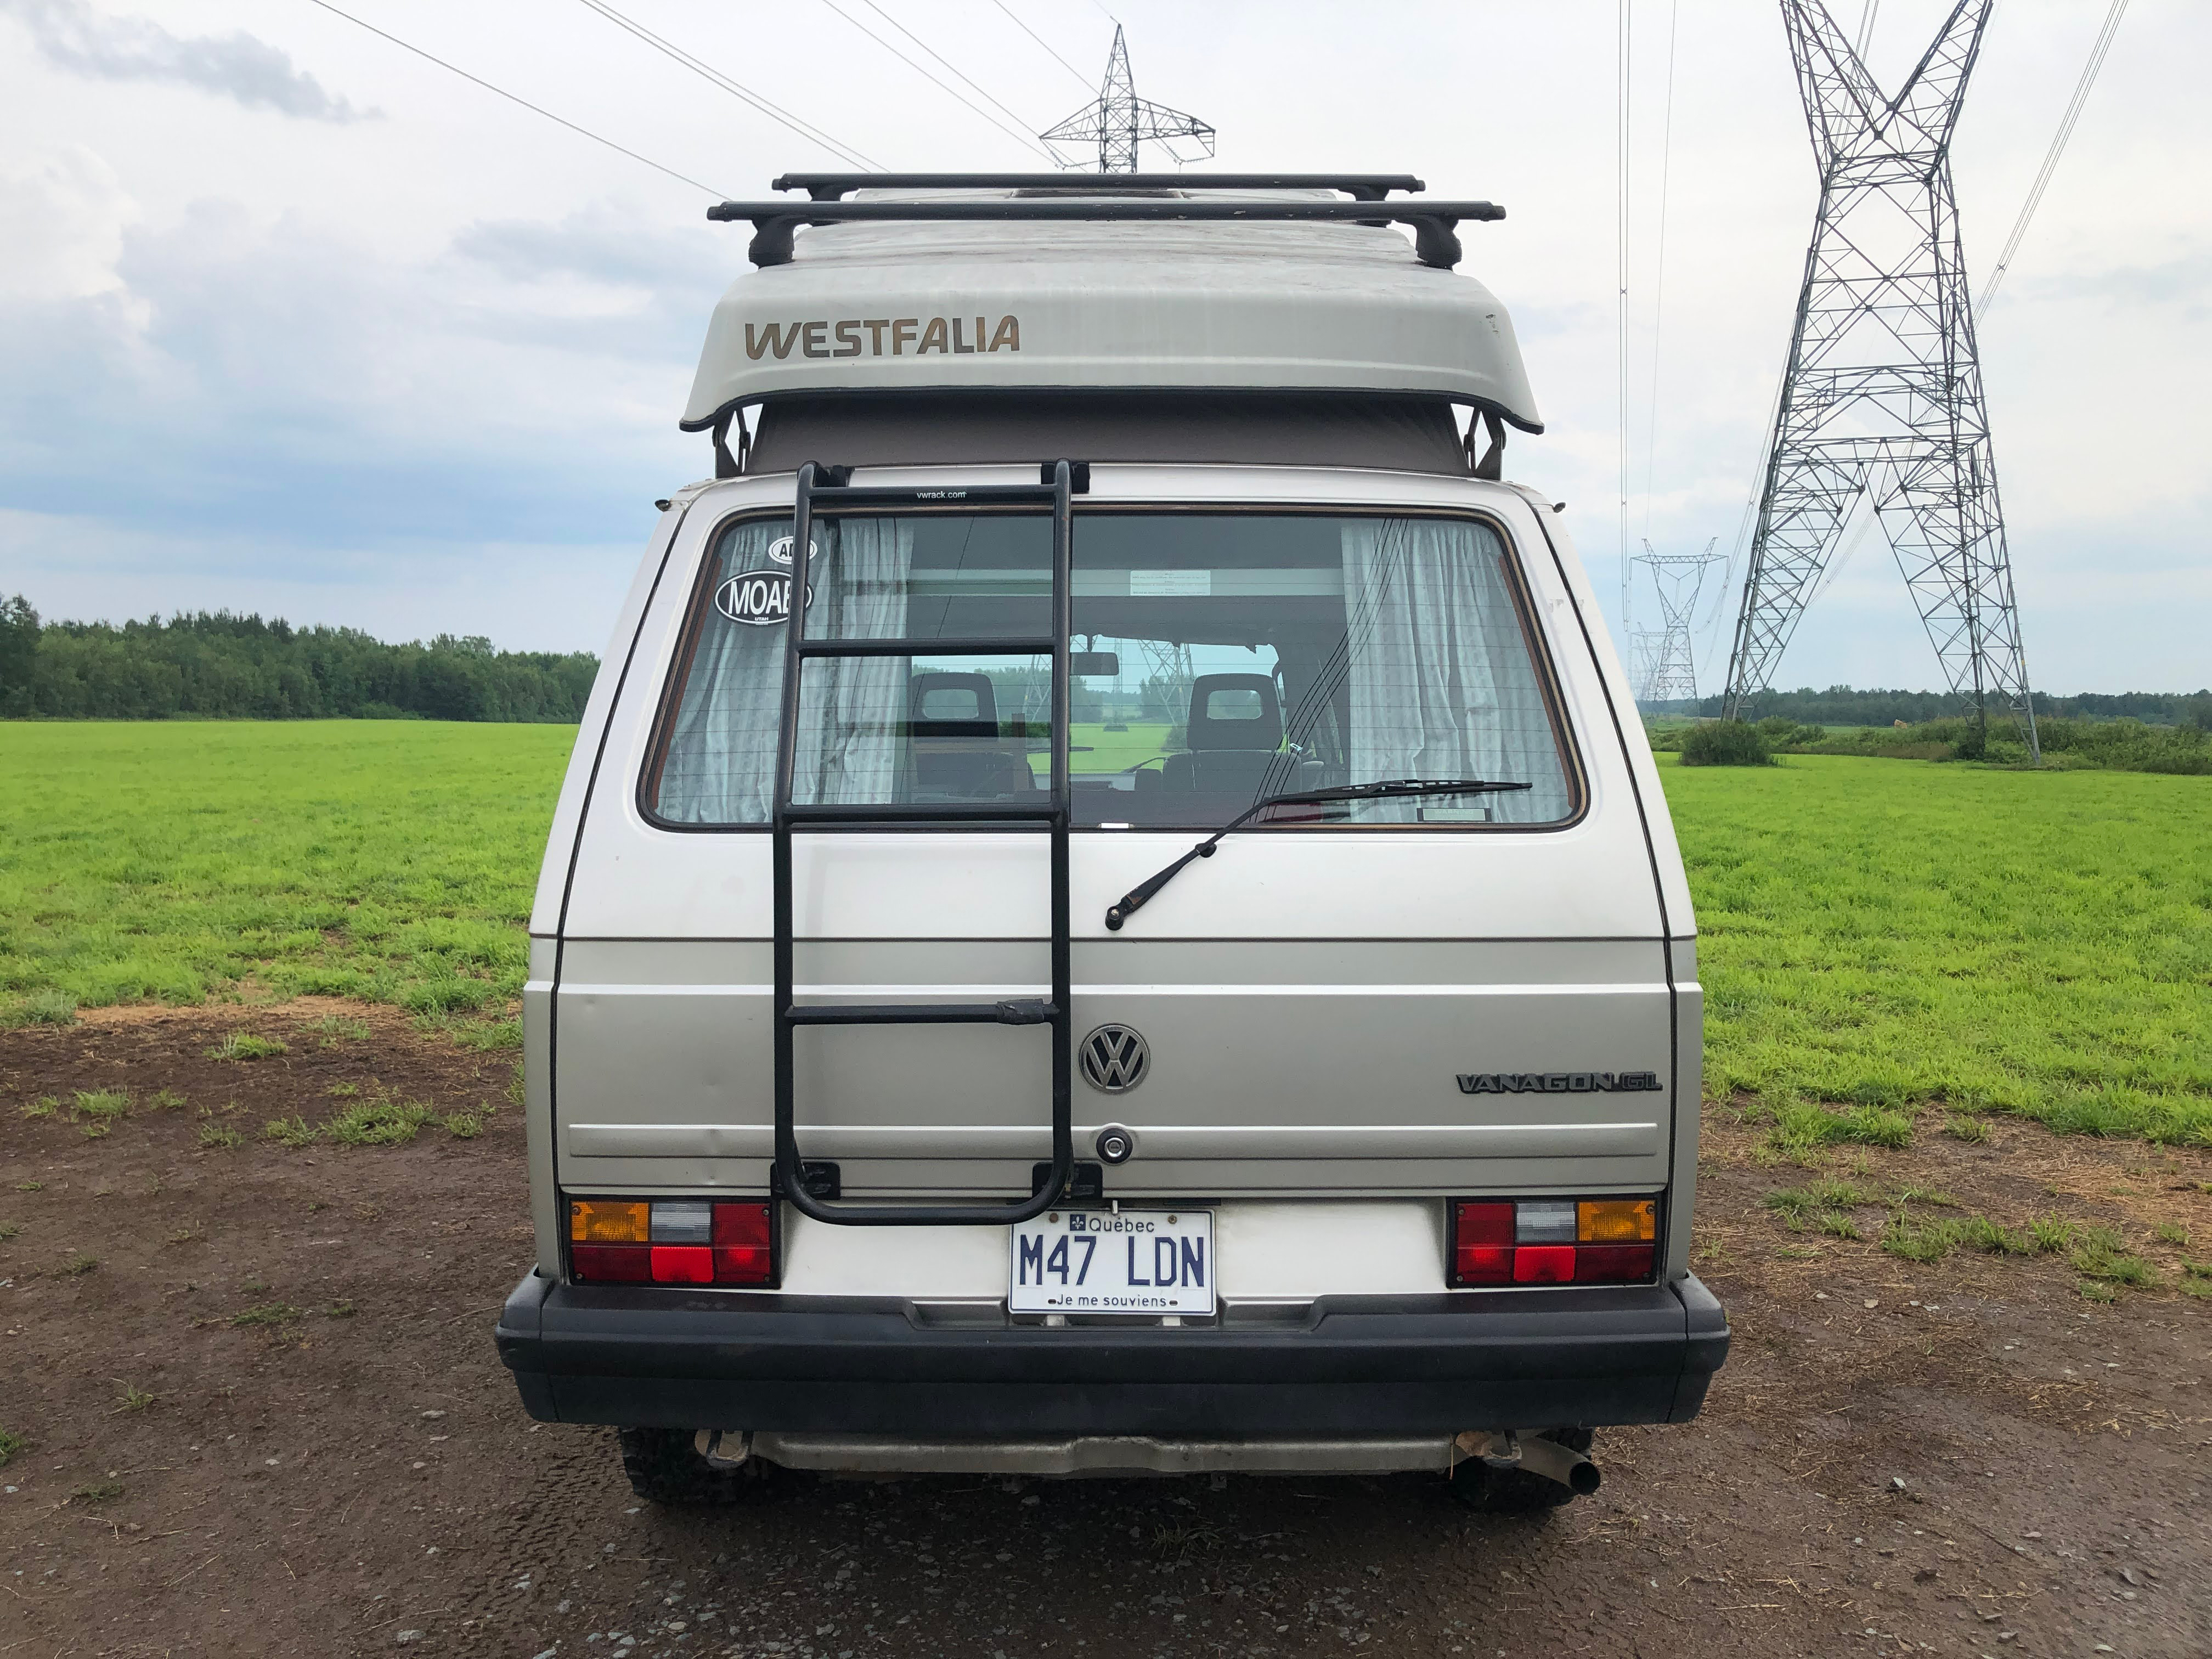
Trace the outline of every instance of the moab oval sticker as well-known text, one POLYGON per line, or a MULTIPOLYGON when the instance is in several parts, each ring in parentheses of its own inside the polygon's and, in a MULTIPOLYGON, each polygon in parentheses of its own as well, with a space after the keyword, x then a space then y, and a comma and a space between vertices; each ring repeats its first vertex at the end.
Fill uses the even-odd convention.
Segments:
MULTIPOLYGON (((732 622, 757 626, 778 625, 788 620, 792 574, 788 569, 756 569, 732 574, 718 587, 714 599, 716 610, 732 622)), ((787 537, 778 539, 768 550, 769 558, 787 567, 793 560, 793 538, 787 537)), ((810 562, 819 550, 810 543, 810 562)), ((812 595, 811 583, 806 596, 811 605, 812 595)))

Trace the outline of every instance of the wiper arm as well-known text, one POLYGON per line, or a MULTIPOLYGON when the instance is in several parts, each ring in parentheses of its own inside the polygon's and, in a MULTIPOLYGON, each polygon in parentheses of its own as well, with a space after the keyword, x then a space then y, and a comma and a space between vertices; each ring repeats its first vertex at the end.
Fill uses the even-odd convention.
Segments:
POLYGON ((1473 780, 1432 781, 1411 779, 1284 793, 1264 798, 1244 811, 1213 835, 1129 891, 1105 912, 1105 925, 1109 931, 1119 931, 1127 918, 1146 903, 1195 859, 1212 857, 1220 841, 1263 812, 1279 805, 1306 805, 1431 794, 1468 794, 1530 790, 1528 782, 1473 780))

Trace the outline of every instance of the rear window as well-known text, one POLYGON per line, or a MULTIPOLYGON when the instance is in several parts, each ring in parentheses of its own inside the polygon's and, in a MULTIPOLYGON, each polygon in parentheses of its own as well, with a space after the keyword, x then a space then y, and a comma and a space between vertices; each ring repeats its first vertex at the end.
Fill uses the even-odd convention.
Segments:
MULTIPOLYGON (((1575 778, 1505 545, 1487 525, 1470 519, 1412 516, 1091 511, 1075 519, 1071 757, 1077 826, 1214 829, 1271 793, 1386 780, 1476 778, 1528 782, 1527 792, 1282 808, 1285 817, 1311 823, 1534 826, 1565 822, 1576 811, 1575 778)), ((1036 799, 1049 787, 1049 659, 1040 656, 933 656, 809 660, 802 683, 793 796, 803 803, 1036 799)), ((651 815, 677 826, 747 826, 769 822, 785 658, 782 627, 799 571, 789 518, 738 520, 718 532, 703 573, 642 797, 651 815)), ((1050 523, 1040 514, 929 513, 817 520, 805 565, 805 627, 810 636, 920 639, 1033 635, 1049 631, 1050 523)))

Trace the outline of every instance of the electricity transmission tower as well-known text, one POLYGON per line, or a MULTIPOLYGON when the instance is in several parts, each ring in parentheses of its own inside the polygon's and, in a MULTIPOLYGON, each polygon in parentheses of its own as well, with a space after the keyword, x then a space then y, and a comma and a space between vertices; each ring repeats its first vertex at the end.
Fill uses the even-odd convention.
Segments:
POLYGON ((1146 686, 1158 685, 1170 722, 1182 721, 1189 707, 1195 677, 1193 651, 1190 645, 1164 641, 1145 641, 1139 643, 1149 672, 1144 683, 1146 686))
MULTIPOLYGON (((1215 154, 1215 129, 1192 116, 1136 97, 1121 27, 1117 25, 1104 80, 1097 100, 1039 136, 1049 145, 1058 143, 1096 147, 1097 169, 1099 173, 1138 171, 1139 141, 1196 140, 1205 158, 1215 154)), ((1062 161, 1062 167, 1086 167, 1087 156, 1062 161)))
POLYGON ((1639 704, 1652 701, 1646 690, 1653 679, 1660 661, 1667 638, 1664 629, 1632 629, 1628 632, 1630 645, 1630 674, 1635 696, 1639 704))
POLYGON ((1891 545, 1954 692, 1966 700, 1985 735, 1989 700, 2001 698, 2040 760, 1985 411, 1948 147, 1993 0, 1959 0, 1900 91, 1887 99, 1820 0, 1780 0, 1820 174, 1820 198, 1773 432, 1729 666, 1723 714, 1733 719, 1771 684, 1775 669, 1862 494, 1891 545))
POLYGON ((1663 629, 1635 632, 1632 655, 1637 665, 1637 699, 1641 703, 1693 700, 1697 695, 1692 636, 1692 620, 1705 574, 1711 566, 1726 562, 1713 550, 1716 537, 1701 555, 1657 555, 1645 540, 1645 552, 1632 562, 1649 569, 1662 614, 1663 629))

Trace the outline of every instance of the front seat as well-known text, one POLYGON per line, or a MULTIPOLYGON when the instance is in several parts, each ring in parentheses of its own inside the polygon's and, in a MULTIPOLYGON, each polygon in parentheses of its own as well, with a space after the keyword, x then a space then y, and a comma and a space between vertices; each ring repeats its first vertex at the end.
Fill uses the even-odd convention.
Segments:
POLYGON ((909 721, 916 782, 925 795, 990 800, 1030 793, 1037 787, 1027 761, 1001 744, 996 717, 994 689, 988 675, 981 672, 924 672, 909 676, 909 721))
POLYGON ((1168 757, 1162 771, 1164 791, 1199 791, 1234 796, 1248 802, 1259 795, 1279 758, 1284 722, 1273 676, 1253 673, 1218 673, 1198 676, 1193 682, 1186 752, 1168 757))

